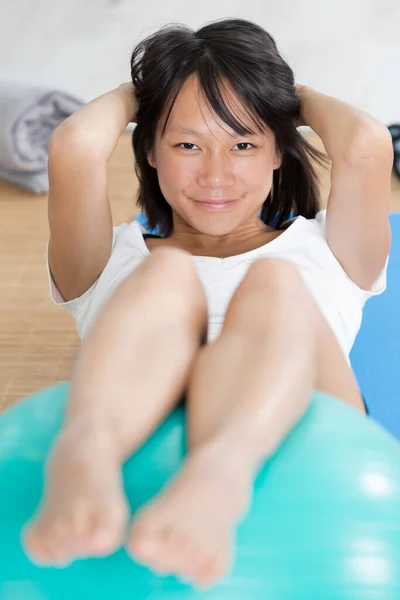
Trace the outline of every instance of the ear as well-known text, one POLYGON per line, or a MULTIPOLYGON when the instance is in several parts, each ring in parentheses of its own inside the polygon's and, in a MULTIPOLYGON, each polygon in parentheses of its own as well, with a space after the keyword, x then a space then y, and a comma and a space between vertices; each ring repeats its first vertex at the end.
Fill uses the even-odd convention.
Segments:
POLYGON ((282 156, 280 152, 275 152, 275 155, 273 165, 273 170, 278 169, 281 167, 282 163, 282 156))
POLYGON ((153 155, 152 151, 151 151, 147 153, 147 158, 149 165, 156 169, 156 164, 153 155))

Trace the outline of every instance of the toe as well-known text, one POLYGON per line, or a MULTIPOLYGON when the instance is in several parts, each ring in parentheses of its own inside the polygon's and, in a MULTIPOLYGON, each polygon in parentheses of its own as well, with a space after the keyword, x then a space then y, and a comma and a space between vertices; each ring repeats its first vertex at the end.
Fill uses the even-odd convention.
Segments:
POLYGON ((178 566, 177 572, 179 577, 184 581, 190 582, 194 585, 198 585, 199 582, 202 581, 203 576, 204 566, 210 564, 210 560, 209 555, 206 555, 203 548, 192 546, 190 550, 186 553, 184 562, 178 566))
POLYGON ((125 532, 125 519, 112 515, 108 512, 99 511, 95 514, 87 517, 86 521, 74 530, 74 554, 79 557, 93 556, 100 557, 106 556, 114 552, 122 545, 125 532))
POLYGON ((195 582, 199 587, 206 588, 214 584, 221 577, 223 573, 223 569, 221 568, 221 564, 218 564, 218 559, 214 556, 208 556, 202 563, 198 569, 195 576, 195 582))
POLYGON ((122 543, 123 539, 123 528, 118 524, 104 524, 104 525, 97 523, 89 529, 86 544, 86 553, 90 553, 94 556, 103 557, 108 555, 117 550, 122 543))
POLYGON ((128 551, 138 560, 146 561, 152 559, 158 554, 159 540, 160 536, 164 535, 164 538, 167 534, 159 524, 159 519, 155 516, 153 519, 150 511, 137 515, 131 527, 128 540, 127 547, 128 551))
POLYGON ((152 511, 139 516, 134 522, 131 528, 127 545, 127 549, 132 558, 138 562, 148 565, 159 574, 167 575, 174 572, 174 566, 176 562, 176 545, 174 539, 174 533, 168 522, 166 523, 159 517, 154 516, 152 511))
POLYGON ((149 534, 140 528, 134 527, 129 538, 128 549, 133 556, 139 561, 145 561, 150 560, 156 556, 158 546, 156 534, 149 534))
POLYGON ((57 566, 66 566, 71 563, 75 554, 76 546, 76 541, 73 535, 73 528, 69 522, 65 522, 57 519, 49 528, 47 536, 47 543, 51 556, 53 562, 57 564, 57 566))
POLYGON ((231 563, 230 550, 229 548, 220 547, 215 549, 206 556, 204 558, 201 562, 195 576, 196 585, 205 588, 215 584, 219 580, 221 579, 230 568, 231 563))
POLYGON ((189 579, 193 569, 194 557, 193 546, 187 534, 184 532, 170 528, 161 538, 160 547, 160 554, 158 563, 166 571, 180 578, 189 579))
POLYGON ((53 550, 49 543, 49 537, 45 527, 40 522, 36 522, 33 524, 28 526, 23 533, 23 545, 31 561, 42 566, 55 564, 55 558, 53 550))

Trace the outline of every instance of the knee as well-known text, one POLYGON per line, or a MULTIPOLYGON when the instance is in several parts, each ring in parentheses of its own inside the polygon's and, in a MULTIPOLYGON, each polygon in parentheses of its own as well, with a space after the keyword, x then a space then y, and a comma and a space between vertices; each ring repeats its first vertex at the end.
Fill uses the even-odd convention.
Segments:
POLYGON ((143 265, 143 286, 150 291, 159 299, 160 306, 162 310, 162 298, 174 303, 183 316, 186 308, 192 313, 198 314, 203 318, 207 318, 207 301, 204 289, 196 270, 192 256, 187 252, 178 248, 164 247, 153 251, 143 265))
POLYGON ((293 333, 297 332, 303 336, 309 336, 313 329, 312 325, 315 321, 315 309, 314 302, 299 273, 297 267, 288 261, 281 259, 263 258, 257 260, 252 264, 234 295, 230 304, 227 315, 229 323, 243 322, 245 327, 255 326, 258 331, 269 331, 272 325, 282 329, 289 327, 293 333))
POLYGON ((309 304, 309 293, 297 268, 294 264, 284 259, 266 258, 256 259, 249 269, 244 281, 246 287, 245 292, 249 292, 253 291, 272 304, 275 300, 277 305, 283 307, 289 304, 294 304, 298 307, 304 304, 309 304))

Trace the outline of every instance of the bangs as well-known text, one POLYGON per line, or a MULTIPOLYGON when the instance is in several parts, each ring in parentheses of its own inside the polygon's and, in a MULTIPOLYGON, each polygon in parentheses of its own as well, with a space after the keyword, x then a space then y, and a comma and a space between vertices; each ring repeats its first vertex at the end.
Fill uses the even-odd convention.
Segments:
MULTIPOLYGON (((205 61, 199 67, 198 71, 194 73, 197 77, 200 96, 204 101, 212 116, 218 121, 227 125, 239 136, 263 134, 268 130, 268 126, 262 119, 255 116, 256 112, 253 107, 249 106, 249 99, 244 98, 239 92, 234 93, 232 84, 227 85, 226 79, 212 71, 210 61, 205 61), (244 113, 244 121, 238 116, 244 113)), ((162 136, 164 135, 170 114, 181 89, 186 81, 181 81, 179 85, 175 86, 171 94, 173 99, 168 110, 166 119, 162 129, 162 136)), ((232 135, 230 132, 225 129, 228 134, 232 135)))

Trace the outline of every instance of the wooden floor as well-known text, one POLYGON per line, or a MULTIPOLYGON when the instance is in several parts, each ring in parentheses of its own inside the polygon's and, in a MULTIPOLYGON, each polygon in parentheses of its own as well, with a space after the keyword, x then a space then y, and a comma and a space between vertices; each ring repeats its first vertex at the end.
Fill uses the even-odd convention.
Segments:
MULTIPOLYGON (((78 345, 74 322, 65 309, 58 308, 50 301, 45 264, 45 252, 48 235, 47 210, 47 195, 34 196, 0 180, 0 280, 1 284, 0 305, 0 412, 36 390, 68 378, 72 361, 78 345)), ((133 219, 138 212, 134 201, 137 184, 134 172, 134 163, 129 134, 123 134, 109 165, 109 195, 112 209, 114 224, 133 219)), ((326 206, 330 185, 329 172, 318 169, 320 174, 322 205, 326 206)), ((393 176, 392 185, 392 211, 400 212, 400 182, 393 176)), ((310 140, 317 148, 324 149, 318 136, 309 136, 310 140)))

